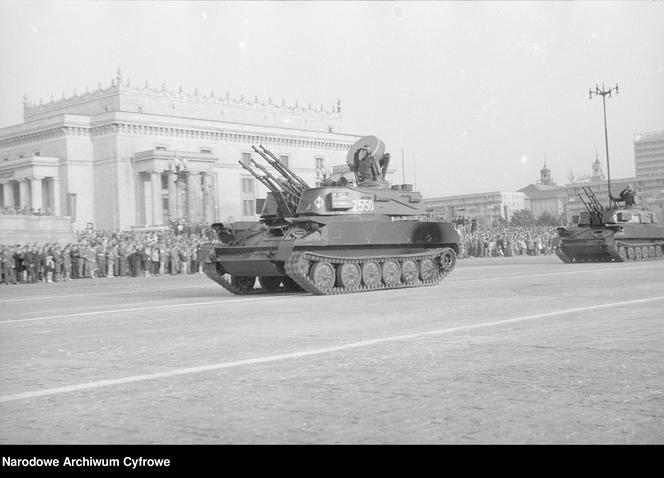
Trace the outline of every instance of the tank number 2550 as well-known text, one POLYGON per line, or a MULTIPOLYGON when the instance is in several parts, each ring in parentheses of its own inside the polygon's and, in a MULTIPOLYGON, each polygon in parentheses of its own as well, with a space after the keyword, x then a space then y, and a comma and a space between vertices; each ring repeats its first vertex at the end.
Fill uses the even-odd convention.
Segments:
POLYGON ((362 199, 360 200, 353 200, 353 206, 352 210, 355 212, 374 211, 374 204, 373 200, 367 199, 362 199))

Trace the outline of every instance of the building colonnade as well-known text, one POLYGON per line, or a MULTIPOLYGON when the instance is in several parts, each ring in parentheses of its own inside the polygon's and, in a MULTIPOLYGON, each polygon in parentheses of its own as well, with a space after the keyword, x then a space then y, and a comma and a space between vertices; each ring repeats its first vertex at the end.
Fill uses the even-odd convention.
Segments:
POLYGON ((57 176, 44 177, 36 176, 31 177, 13 178, 0 178, 2 206, 4 208, 10 207, 16 210, 26 209, 36 211, 40 210, 45 213, 49 210, 52 215, 61 216, 60 195, 60 182, 57 176))
POLYGON ((217 180, 215 173, 185 170, 169 170, 165 171, 144 171, 136 173, 137 177, 137 199, 138 219, 140 224, 156 226, 168 224, 169 221, 187 218, 192 223, 206 222, 211 223, 216 221, 218 207, 215 193, 217 180))

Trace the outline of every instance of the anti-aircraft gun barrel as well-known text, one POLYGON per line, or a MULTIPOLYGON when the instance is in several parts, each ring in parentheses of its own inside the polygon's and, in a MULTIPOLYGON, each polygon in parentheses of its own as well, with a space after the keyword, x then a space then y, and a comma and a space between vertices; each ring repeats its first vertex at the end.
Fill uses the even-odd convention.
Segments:
POLYGON ((587 202, 586 202, 581 194, 577 194, 582 203, 586 208, 586 210, 590 213, 594 212, 593 211, 593 210, 587 202))
POLYGON ((252 145, 252 149, 255 151, 269 164, 280 174, 282 175, 289 185, 292 188, 298 191, 298 197, 302 190, 301 186, 298 184, 293 184, 293 178, 286 173, 281 164, 277 160, 276 162, 271 158, 261 151, 252 145))
POLYGON ((586 194, 588 197, 592 205, 596 212, 600 215, 604 213, 604 207, 599 201, 595 195, 592 191, 590 187, 588 187, 584 186, 583 189, 586 194))
POLYGON ((304 189, 308 189, 309 185, 301 178, 292 171, 287 167, 283 165, 275 155, 270 151, 261 145, 259 145, 262 151, 259 150, 252 146, 254 150, 260 154, 269 164, 280 172, 286 179, 290 181, 294 181, 299 184, 298 188, 304 189))
POLYGON ((272 192, 276 194, 282 191, 267 177, 259 175, 256 171, 246 165, 242 161, 238 161, 238 163, 258 180, 268 189, 272 192))
POLYGON ((268 178, 286 192, 297 197, 299 199, 300 195, 300 191, 299 191, 294 188, 288 183, 286 183, 282 180, 280 180, 272 175, 266 168, 255 161, 251 158, 251 163, 261 170, 268 178))
POLYGON ((279 184, 274 182, 269 177, 260 175, 250 167, 245 164, 241 161, 237 161, 240 165, 262 183, 265 187, 271 191, 278 204, 279 209, 282 209, 282 216, 291 216, 294 214, 294 210, 284 196, 284 193, 279 184))
POLYGON ((300 184, 301 187, 305 189, 309 188, 309 185, 301 178, 297 175, 289 168, 281 163, 277 157, 269 150, 261 145, 259 145, 263 152, 272 158, 271 164, 276 168, 278 168, 283 175, 290 178, 300 184))

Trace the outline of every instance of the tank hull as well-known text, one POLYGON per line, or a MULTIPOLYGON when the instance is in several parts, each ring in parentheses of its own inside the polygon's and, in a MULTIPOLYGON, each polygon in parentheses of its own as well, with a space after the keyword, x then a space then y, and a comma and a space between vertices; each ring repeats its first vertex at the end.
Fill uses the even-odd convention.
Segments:
POLYGON ((562 227, 553 249, 562 261, 567 263, 578 262, 622 262, 636 260, 662 260, 664 244, 664 227, 652 224, 579 226, 568 229, 562 227))
POLYGON ((451 223, 399 220, 339 216, 326 219, 324 224, 309 220, 297 220, 282 234, 266 228, 260 233, 233 243, 210 243, 204 245, 204 256, 208 257, 203 269, 209 277, 232 292, 240 294, 303 290, 317 294, 327 294, 430 285, 440 282, 455 266, 458 247, 458 234, 451 223), (413 269, 413 262, 418 268, 413 274, 397 278, 397 270, 413 269), (369 277, 369 269, 381 276, 379 280, 369 277), (243 283, 244 287, 234 287, 233 278, 243 283))

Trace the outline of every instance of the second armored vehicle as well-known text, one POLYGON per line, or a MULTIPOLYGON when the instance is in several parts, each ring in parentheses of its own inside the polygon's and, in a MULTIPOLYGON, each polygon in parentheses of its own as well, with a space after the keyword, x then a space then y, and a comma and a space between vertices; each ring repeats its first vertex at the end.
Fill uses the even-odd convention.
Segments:
POLYGON ((459 237, 452 223, 424 220, 425 212, 421 194, 404 185, 390 185, 386 180, 390 156, 384 153, 384 144, 374 136, 360 138, 349 150, 347 162, 355 177, 354 183, 329 181, 319 187, 311 187, 263 146, 252 148, 271 166, 270 170, 252 159, 249 164, 239 163, 268 189, 258 222, 212 225, 218 236, 218 242, 203 244, 204 254, 208 256, 203 268, 208 277, 235 294, 247 294, 297 290, 302 290, 316 294, 332 294, 436 285, 454 269, 457 257, 459 237))
POLYGON ((645 260, 662 260, 664 247, 664 226, 658 225, 655 214, 634 205, 633 195, 624 196, 619 200, 612 198, 610 207, 606 208, 601 204, 589 187, 584 187, 585 198, 579 195, 587 210, 574 219, 575 224, 570 227, 558 227, 558 237, 553 249, 563 262, 595 262, 645 260))

